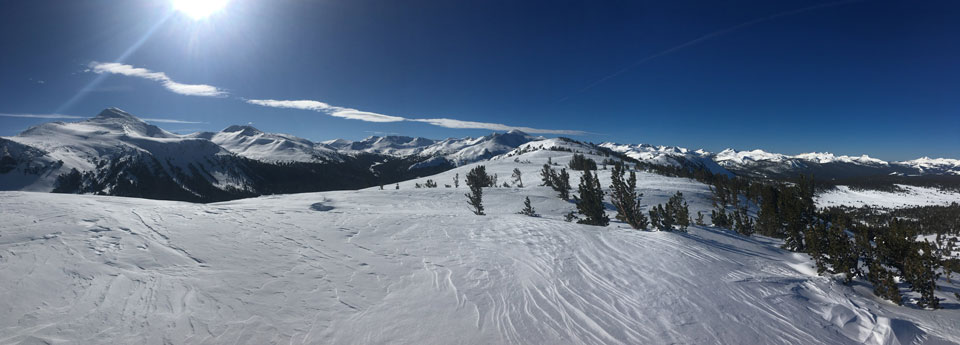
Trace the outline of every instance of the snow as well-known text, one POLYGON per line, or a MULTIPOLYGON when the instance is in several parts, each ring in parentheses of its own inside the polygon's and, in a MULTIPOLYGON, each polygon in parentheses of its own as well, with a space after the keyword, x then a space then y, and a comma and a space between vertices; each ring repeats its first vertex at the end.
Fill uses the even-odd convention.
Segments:
POLYGON ((442 157, 455 165, 461 165, 489 158, 512 150, 522 144, 536 140, 542 140, 544 137, 534 137, 520 131, 514 130, 504 133, 497 133, 477 138, 450 138, 438 141, 419 137, 391 136, 382 137, 372 136, 360 141, 354 142, 342 139, 329 140, 322 143, 346 153, 364 152, 402 157, 414 156, 431 157, 442 157))
POLYGON ((290 135, 277 133, 265 133, 251 126, 240 126, 234 125, 216 133, 204 132, 191 134, 186 136, 207 139, 234 153, 247 158, 268 162, 338 162, 343 160, 339 154, 332 148, 324 144, 318 144, 305 139, 290 135))
POLYGON ((955 175, 960 175, 960 159, 936 158, 923 157, 918 159, 900 162, 898 164, 910 166, 915 168, 921 172, 926 170, 945 171, 955 175))
POLYGON ((886 208, 899 208, 915 206, 924 206, 949 205, 953 203, 960 203, 960 192, 935 188, 904 185, 897 185, 902 191, 892 192, 873 190, 858 190, 843 186, 816 195, 816 202, 819 207, 842 206, 861 207, 866 206, 886 208))
POLYGON ((837 156, 831 153, 821 153, 813 152, 811 153, 806 153, 793 156, 791 157, 794 158, 823 164, 835 162, 850 163, 864 165, 880 165, 885 166, 890 164, 888 162, 878 159, 870 157, 865 154, 858 157, 842 155, 841 156, 837 156))
MULTIPOLYGON (((459 189, 441 187, 459 172, 461 179, 474 164, 386 188, 262 197, 214 204, 202 204, 110 197, 0 191, 0 343, 125 344, 129 343, 344 344, 631 344, 654 343, 800 344, 863 344, 960 343, 960 313, 950 285, 938 293, 947 309, 934 312, 896 306, 873 297, 864 283, 846 287, 833 278, 813 276, 807 257, 778 249, 779 242, 761 237, 744 238, 715 228, 692 227, 689 233, 635 231, 616 221, 608 227, 585 226, 560 220, 573 206, 539 185, 538 170, 549 159, 564 165, 572 153, 540 150, 482 163, 505 182, 514 168, 521 168, 526 188, 490 188, 483 190, 488 216, 473 216, 467 209, 462 181, 459 189), (515 215, 527 195, 542 218, 515 215), (441 188, 415 189, 427 178, 439 181, 441 188)), ((645 206, 665 201, 670 194, 682 189, 693 211, 710 209, 707 186, 691 180, 642 173, 638 176, 645 206)), ((598 171, 604 186, 609 184, 609 170, 598 171)), ((570 172, 575 186, 580 172, 570 172)))

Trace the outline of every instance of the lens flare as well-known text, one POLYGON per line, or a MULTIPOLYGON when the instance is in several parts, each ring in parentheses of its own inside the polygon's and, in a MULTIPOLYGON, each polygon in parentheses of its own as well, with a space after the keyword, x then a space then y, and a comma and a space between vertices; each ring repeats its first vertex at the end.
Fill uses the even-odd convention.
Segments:
POLYGON ((224 8, 229 0, 173 0, 172 4, 174 9, 185 14, 195 20, 203 19, 224 8))

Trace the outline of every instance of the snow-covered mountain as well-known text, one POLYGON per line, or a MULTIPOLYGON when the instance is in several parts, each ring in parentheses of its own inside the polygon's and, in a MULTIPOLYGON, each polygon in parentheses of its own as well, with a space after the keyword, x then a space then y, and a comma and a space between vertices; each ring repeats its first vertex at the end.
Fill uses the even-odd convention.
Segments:
POLYGON ((315 143, 303 138, 285 134, 263 132, 249 125, 242 126, 234 125, 226 128, 219 132, 200 132, 186 135, 186 137, 202 138, 207 139, 236 154, 245 157, 266 162, 343 162, 343 157, 333 148, 321 143, 315 143))
POLYGON ((490 158, 507 152, 514 149, 523 144, 544 138, 529 135, 520 131, 515 130, 504 133, 493 133, 489 135, 477 138, 450 138, 443 140, 435 140, 417 137, 395 136, 372 136, 360 141, 352 141, 341 139, 331 140, 322 143, 328 146, 337 149, 345 153, 354 153, 359 152, 404 157, 417 156, 427 158, 442 158, 456 166, 490 158))
MULTIPOLYGON (((781 241, 761 236, 743 237, 715 227, 694 225, 685 233, 634 230, 615 220, 605 228, 563 221, 576 205, 559 198, 551 188, 537 185, 540 167, 548 161, 566 165, 575 150, 586 151, 592 146, 558 138, 529 143, 507 154, 433 175, 398 183, 400 187, 267 196, 212 204, 0 191, 0 343, 157 344, 819 344, 960 344, 960 315, 957 280, 939 279, 942 310, 921 310, 910 300, 918 294, 904 290, 906 305, 900 306, 873 296, 869 283, 859 278, 847 286, 838 277, 818 275, 809 257, 780 249, 781 241), (475 216, 464 207, 465 187, 414 188, 428 179, 444 183, 480 164, 503 178, 520 169, 526 187, 487 188, 482 195, 488 216, 475 216), (540 217, 517 215, 527 196, 540 217)), ((639 172, 636 179, 644 212, 681 190, 693 214, 712 210, 710 187, 694 180, 639 172)), ((599 170, 599 180, 610 181, 610 170, 599 170)), ((607 156, 587 153, 589 158, 600 160, 607 156)), ((572 172, 574 186, 580 172, 572 172)))
POLYGON ((320 143, 286 134, 264 132, 250 126, 230 126, 219 132, 203 132, 181 135, 168 132, 119 109, 110 107, 91 119, 75 122, 52 122, 35 126, 13 137, 0 138, 0 190, 57 191, 196 201, 213 201, 268 194, 359 188, 404 180, 449 169, 455 166, 486 159, 538 138, 520 132, 498 133, 478 138, 450 139, 439 141, 421 138, 397 137, 374 137, 358 142, 342 140, 320 143))
POLYGON ((243 165, 233 153, 208 140, 184 137, 163 130, 116 108, 110 108, 87 120, 78 122, 53 122, 35 126, 13 137, 6 138, 2 143, 5 159, 18 162, 17 167, 5 173, 3 187, 11 189, 47 191, 58 189, 62 191, 80 191, 90 193, 184 199, 201 199, 203 194, 218 198, 227 198, 231 195, 248 195, 252 182, 243 165))
POLYGON ((654 164, 679 166, 686 162, 698 162, 716 174, 722 169, 739 175, 774 178, 789 178, 801 174, 813 174, 819 178, 830 179, 837 179, 889 175, 960 175, 960 160, 923 158, 905 162, 889 162, 863 155, 859 156, 848 156, 814 152, 795 155, 789 155, 767 152, 759 149, 747 151, 728 149, 715 153, 669 146, 627 145, 612 143, 604 143, 600 145, 638 160, 654 164))
POLYGON ((801 174, 813 174, 820 180, 863 178, 876 176, 935 175, 960 176, 960 160, 923 158, 902 162, 887 162, 867 156, 839 156, 828 153, 809 153, 792 156, 756 150, 748 151, 724 150, 717 153, 671 146, 631 145, 612 143, 594 144, 563 138, 548 139, 514 131, 473 138, 450 138, 442 140, 400 136, 371 137, 358 141, 340 139, 316 142, 286 134, 264 132, 250 126, 230 126, 221 131, 178 135, 149 124, 119 109, 110 108, 87 120, 75 122, 54 122, 38 125, 12 137, 0 138, 0 190, 15 190, 76 192, 199 201, 221 200, 272 193, 303 192, 362 187, 401 181, 504 155, 514 155, 533 150, 565 150, 620 157, 654 165, 707 170, 714 174, 739 175, 772 178, 791 178, 801 174))

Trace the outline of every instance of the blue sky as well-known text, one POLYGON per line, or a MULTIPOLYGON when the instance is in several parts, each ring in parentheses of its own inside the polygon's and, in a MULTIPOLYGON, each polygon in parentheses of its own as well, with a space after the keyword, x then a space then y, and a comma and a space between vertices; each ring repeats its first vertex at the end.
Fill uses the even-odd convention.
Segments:
POLYGON ((926 156, 960 158, 960 20, 960 1, 941 1, 506 1, 230 0, 223 9, 199 21, 173 9, 172 0, 68 1, 33 0, 0 2, 0 115, 0 135, 13 135, 31 125, 53 119, 6 115, 91 116, 107 107, 118 107, 144 118, 184 121, 156 123, 172 131, 218 130, 232 124, 250 123, 263 130, 288 133, 315 140, 394 134, 440 138, 484 135, 504 125, 544 130, 546 136, 562 134, 583 140, 672 145, 716 151, 729 147, 787 153, 825 151, 898 160, 926 156))

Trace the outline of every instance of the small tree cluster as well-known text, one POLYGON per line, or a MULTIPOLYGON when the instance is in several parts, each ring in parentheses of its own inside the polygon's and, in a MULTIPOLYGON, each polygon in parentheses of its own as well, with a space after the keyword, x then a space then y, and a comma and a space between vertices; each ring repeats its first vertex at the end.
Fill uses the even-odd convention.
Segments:
POLYGON ((569 164, 569 168, 572 170, 586 171, 597 170, 597 163, 592 159, 585 157, 585 155, 577 153, 578 154, 574 154, 569 164))
POLYGON ((544 186, 550 186, 554 191, 558 192, 560 198, 567 200, 569 199, 569 192, 571 187, 569 183, 569 175, 566 170, 562 168, 558 173, 549 165, 545 164, 541 171, 542 180, 544 186))
POLYGON ((611 202, 617 210, 616 218, 621 221, 625 222, 635 229, 646 229, 649 223, 649 219, 642 213, 640 202, 643 193, 638 193, 636 189, 636 175, 634 171, 630 171, 628 179, 624 180, 625 170, 625 166, 621 163, 617 163, 613 165, 611 180, 611 202))
POLYGON ((604 197, 604 193, 596 175, 586 170, 581 177, 579 187, 579 198, 575 196, 578 212, 585 217, 577 222, 583 224, 601 226, 605 226, 609 224, 609 219, 606 214, 603 201, 604 197))
POLYGON ((664 231, 671 231, 675 229, 685 232, 690 223, 690 218, 688 205, 685 200, 681 192, 677 191, 675 195, 671 196, 666 205, 660 204, 654 207, 649 211, 651 223, 655 228, 664 231))

